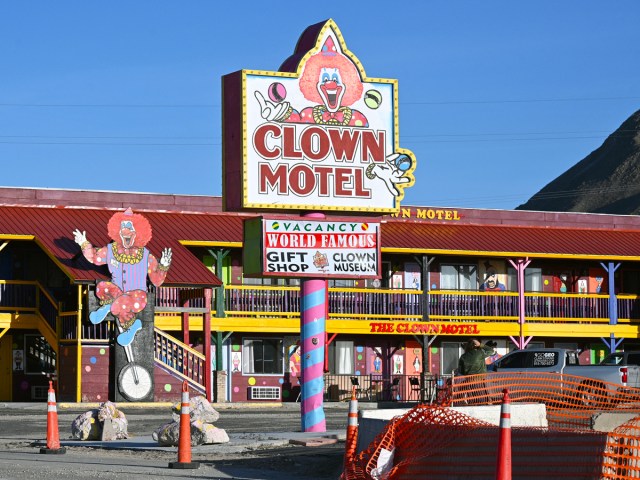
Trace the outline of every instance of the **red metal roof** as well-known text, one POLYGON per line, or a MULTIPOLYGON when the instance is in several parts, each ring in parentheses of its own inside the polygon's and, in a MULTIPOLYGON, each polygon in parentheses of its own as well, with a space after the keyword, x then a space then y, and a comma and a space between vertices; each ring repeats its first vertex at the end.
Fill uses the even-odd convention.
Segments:
POLYGON ((409 222, 390 220, 381 225, 381 239, 382 247, 391 250, 403 250, 420 251, 426 253, 442 253, 468 255, 479 254, 506 257, 511 256, 552 257, 571 256, 575 258, 616 259, 640 260, 640 230, 630 230, 595 228, 526 227, 522 226, 502 225, 439 224, 421 222, 409 222))
MULTIPOLYGON (((94 266, 85 260, 73 238, 73 232, 76 228, 86 232, 88 240, 96 246, 106 245, 110 241, 107 234, 107 222, 115 211, 104 209, 60 208, 28 207, 13 207, 1 206, 0 211, 0 239, 18 235, 33 236, 68 273, 76 281, 81 282, 107 278, 108 273, 105 267, 94 266)), ((165 284, 172 285, 216 286, 221 284, 220 280, 180 242, 238 242, 242 240, 242 224, 243 216, 236 214, 172 213, 144 212, 151 224, 154 234, 148 245, 149 250, 159 259, 163 248, 168 247, 172 248, 172 262, 165 284)))
MULTIPOLYGON (((546 257, 571 256, 575 258, 640 260, 640 229, 604 228, 602 221, 596 228, 578 227, 555 227, 450 223, 435 223, 423 221, 410 221, 392 218, 383 220, 381 228, 382 247, 387 251, 440 254, 546 257)), ((73 240, 73 231, 77 228, 87 232, 88 239, 95 245, 108 244, 107 223, 115 209, 26 206, 0 206, 0 240, 18 236, 33 236, 75 281, 86 282, 108 278, 106 267, 97 267, 88 263, 73 240)), ((255 215, 232 213, 197 213, 144 211, 153 228, 153 238, 147 247, 159 258, 164 247, 172 247, 173 259, 165 284, 173 285, 215 286, 221 283, 183 244, 210 246, 223 245, 240 247, 243 239, 243 220, 255 215)))

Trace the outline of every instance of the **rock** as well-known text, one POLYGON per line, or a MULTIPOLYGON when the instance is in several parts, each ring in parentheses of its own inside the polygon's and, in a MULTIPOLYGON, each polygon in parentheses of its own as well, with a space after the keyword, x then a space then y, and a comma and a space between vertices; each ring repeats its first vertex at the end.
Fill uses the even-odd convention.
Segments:
POLYGON ((192 424, 192 429, 195 428, 199 429, 203 434, 203 444, 212 444, 225 443, 229 442, 229 438, 224 429, 220 429, 209 423, 205 423, 200 421, 193 421, 192 424))
POLYGON ((116 433, 113 427, 112 421, 111 419, 105 419, 102 423, 101 441, 111 441, 116 440, 116 433))
MULTIPOLYGON (((211 405, 205 396, 195 396, 190 399, 190 415, 191 421, 200 420, 206 423, 214 423, 219 419, 220 415, 211 405)), ((181 411, 181 402, 175 403, 172 408, 172 417, 174 421, 179 422, 181 411)))
MULTIPOLYGON (((173 421, 160 427, 151 436, 162 446, 179 446, 179 439, 180 423, 173 421)), ((190 432, 191 434, 191 446, 196 446, 204 443, 204 434, 201 429, 195 427, 191 424, 190 432)))
MULTIPOLYGON (((218 420, 220 415, 211 405, 204 396, 197 396, 190 399, 190 421, 191 445, 195 446, 203 444, 207 444, 224 443, 229 442, 229 438, 225 430, 216 427, 211 423, 218 420)), ((179 440, 181 403, 176 403, 171 407, 173 421, 161 426, 152 433, 152 438, 161 445, 166 446, 179 446, 179 440)))
POLYGON ((124 414, 111 402, 101 403, 98 409, 93 409, 78 416, 71 424, 72 438, 82 440, 112 440, 128 438, 128 423, 124 414), (107 431, 103 433, 105 423, 107 423, 107 431))
POLYGON ((103 427, 109 423, 110 423, 113 430, 113 439, 123 439, 128 438, 128 422, 124 413, 116 408, 115 404, 111 402, 105 402, 98 408, 98 418, 102 423, 103 427))
POLYGON ((94 409, 80 415, 73 421, 71 426, 72 438, 80 440, 98 440, 100 437, 100 426, 97 421, 97 416, 98 410, 94 409))

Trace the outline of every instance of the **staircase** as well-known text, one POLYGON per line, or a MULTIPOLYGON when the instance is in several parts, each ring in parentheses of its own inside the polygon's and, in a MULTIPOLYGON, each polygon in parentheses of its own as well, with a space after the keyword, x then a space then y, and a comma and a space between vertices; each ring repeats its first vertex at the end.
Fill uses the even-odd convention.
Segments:
POLYGON ((206 360, 205 355, 192 348, 169 335, 155 326, 154 331, 155 346, 154 357, 156 365, 162 368, 170 374, 182 380, 186 380, 192 388, 199 391, 204 395, 206 391, 205 384, 205 368, 206 360))

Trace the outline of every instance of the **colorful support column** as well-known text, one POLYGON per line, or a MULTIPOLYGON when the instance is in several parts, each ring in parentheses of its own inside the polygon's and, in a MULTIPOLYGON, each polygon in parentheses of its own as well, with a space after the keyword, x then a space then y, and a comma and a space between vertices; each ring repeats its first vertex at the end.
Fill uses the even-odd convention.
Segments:
POLYGON ((301 326, 302 360, 301 411, 302 431, 307 432, 326 432, 326 422, 323 407, 324 383, 323 373, 326 332, 325 328, 327 307, 326 303, 327 291, 327 280, 312 279, 301 281, 301 326))
POLYGON ((509 261, 516 271, 517 273, 517 279, 519 304, 519 308, 518 312, 519 320, 518 319, 520 333, 517 341, 512 335, 510 338, 520 349, 524 349, 531 340, 531 336, 525 340, 523 333, 523 329, 525 321, 525 298, 524 294, 525 286, 525 278, 524 271, 531 262, 530 260, 519 259, 515 262, 509 259, 509 261))

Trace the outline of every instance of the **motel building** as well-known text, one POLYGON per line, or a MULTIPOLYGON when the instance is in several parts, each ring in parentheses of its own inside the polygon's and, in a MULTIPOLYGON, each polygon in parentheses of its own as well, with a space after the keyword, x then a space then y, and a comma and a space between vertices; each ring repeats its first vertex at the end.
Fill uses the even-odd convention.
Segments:
MULTIPOLYGON (((332 20, 309 26, 277 72, 241 70, 222 77, 222 197, 26 188, 0 188, 0 401, 45 401, 50 380, 55 383, 58 400, 80 402, 177 401, 183 381, 215 402, 301 402, 301 412, 317 412, 322 402, 347 401, 356 382, 358 395, 371 401, 430 401, 434 385, 456 369, 462 343, 472 337, 497 342, 497 357, 517 348, 545 346, 580 349, 582 361, 595 363, 611 350, 640 348, 640 218, 631 216, 469 209, 403 205, 406 189, 414 187, 418 159, 400 143, 397 80, 369 77, 332 20), (111 299, 114 284, 124 293, 111 299)), ((316 423, 304 426, 305 431, 322 428, 322 417, 309 415, 316 423)))
MULTIPOLYGON (((107 269, 87 263, 73 239, 74 229, 84 230, 95 245, 108 244, 107 223, 113 213, 129 207, 148 218, 154 231, 148 249, 159 258, 162 248, 171 247, 174 257, 164 284, 149 294, 153 301, 153 398, 158 401, 176 401, 183 380, 215 402, 297 401, 300 391, 300 280, 295 277, 246 277, 245 258, 261 254, 244 248, 243 222, 258 215, 222 212, 220 197, 209 197, 40 189, 0 188, 0 401, 44 401, 49 379, 56 381, 59 401, 97 402, 116 399, 114 321, 92 325, 87 314, 96 307, 95 283, 109 278, 107 269)), ((454 371, 464 341, 471 337, 497 341, 499 356, 521 345, 578 348, 584 362, 596 362, 612 349, 639 349, 640 221, 636 216, 420 207, 406 206, 396 215, 380 216, 381 278, 327 280, 328 302, 324 375, 324 402, 350 399, 351 377, 358 377, 362 397, 374 401, 420 399, 411 386, 410 377, 426 381, 454 371)))

